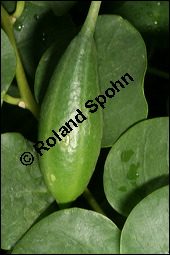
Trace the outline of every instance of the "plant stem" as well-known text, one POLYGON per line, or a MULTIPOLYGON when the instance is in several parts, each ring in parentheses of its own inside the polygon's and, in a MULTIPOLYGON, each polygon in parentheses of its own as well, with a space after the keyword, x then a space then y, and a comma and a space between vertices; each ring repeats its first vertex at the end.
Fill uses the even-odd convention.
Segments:
POLYGON ((25 1, 17 1, 16 9, 15 12, 11 15, 12 19, 14 17, 16 19, 21 15, 24 9, 25 3, 25 1))
POLYGON ((106 215, 100 206, 95 199, 91 193, 88 188, 86 188, 83 193, 83 195, 88 202, 90 204, 94 211, 95 211, 104 215, 105 217, 106 215))
POLYGON ((165 79, 169 79, 169 74, 166 72, 160 70, 152 67, 148 67, 148 70, 147 71, 152 74, 160 77, 165 79))
POLYGON ((39 106, 36 102, 32 94, 28 84, 24 70, 20 56, 16 43, 12 27, 12 23, 10 15, 9 15, 3 7, 1 4, 1 22, 3 30, 5 31, 13 47, 14 51, 16 55, 17 60, 16 73, 16 78, 21 99, 25 104, 25 108, 30 110, 37 119, 38 119, 39 115, 39 106))
POLYGON ((90 36, 92 36, 94 33, 95 28, 98 15, 100 7, 102 1, 92 1, 90 7, 88 14, 81 30, 82 33, 87 35, 87 37, 90 36))
POLYGON ((4 101, 10 104, 17 105, 21 102, 21 98, 16 98, 12 97, 4 92, 2 92, 1 97, 3 100, 4 101))

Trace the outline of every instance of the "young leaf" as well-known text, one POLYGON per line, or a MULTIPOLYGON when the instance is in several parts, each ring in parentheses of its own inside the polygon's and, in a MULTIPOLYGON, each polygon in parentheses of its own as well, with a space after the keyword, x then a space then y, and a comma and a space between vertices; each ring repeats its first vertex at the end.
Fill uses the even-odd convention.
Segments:
POLYGON ((113 208, 121 214, 127 216, 135 205, 148 194, 159 188, 168 184, 168 175, 169 171, 168 166, 168 122, 169 118, 165 117, 143 121, 130 128, 127 132, 123 134, 113 146, 108 155, 105 163, 104 176, 104 188, 107 199, 113 208))

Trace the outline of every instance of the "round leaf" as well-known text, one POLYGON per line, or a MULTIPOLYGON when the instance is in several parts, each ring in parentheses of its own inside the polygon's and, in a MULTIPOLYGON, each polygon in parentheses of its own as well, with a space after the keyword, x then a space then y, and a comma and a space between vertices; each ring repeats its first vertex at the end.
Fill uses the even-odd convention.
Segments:
MULTIPOLYGON (((169 25, 169 2, 167 1, 126 1, 116 12, 116 13, 120 15, 124 18, 128 20, 131 24, 135 26, 149 43, 155 44, 162 47, 163 45, 168 47, 169 43, 168 39, 169 25)), ((115 12, 112 8, 114 14, 115 12)))
POLYGON ((31 3, 39 6, 43 6, 46 7, 51 8, 56 16, 61 16, 67 13, 72 6, 77 2, 75 1, 30 1, 31 3))
POLYGON ((9 250, 22 236, 30 227, 34 222, 40 215, 54 200, 52 196, 50 195, 44 182, 39 168, 38 161, 37 153, 34 151, 33 144, 27 140, 21 135, 17 133, 7 133, 2 135, 2 190, 1 188, 2 194, 1 198, 2 200, 1 217, 2 221, 1 226, 1 244, 3 249, 9 250), (25 152, 31 152, 34 158, 34 162, 30 165, 23 165, 20 160, 21 155, 25 152))
POLYGON ((121 254, 169 254, 169 198, 168 191, 169 185, 159 189, 149 195, 140 202, 132 211, 126 221, 121 234, 121 239, 120 246, 121 254))
POLYGON ((16 5, 16 1, 1 1, 1 3, 5 9, 6 9, 8 13, 11 13, 15 11, 16 5))
POLYGON ((13 252, 13 254, 119 254, 120 236, 120 231, 113 222, 104 216, 100 214, 95 212, 77 208, 68 209, 59 211, 48 216, 35 225, 19 242, 13 252))
POLYGON ((2 38, 1 45, 1 54, 2 52, 1 61, 1 82, 2 86, 1 87, 1 92, 6 92, 11 84, 15 74, 16 68, 16 57, 12 46, 7 36, 3 30, 1 28, 1 40, 2 38))
POLYGON ((51 1, 51 7, 53 11, 56 16, 61 16, 67 13, 70 9, 76 2, 77 1, 51 1))
POLYGON ((125 85, 125 88, 121 88, 118 84, 120 91, 115 93, 115 96, 111 98, 107 97, 105 109, 103 109, 104 121, 104 131, 102 145, 105 146, 111 146, 124 131, 133 124, 147 117, 147 104, 144 96, 143 85, 144 76, 146 69, 147 60, 146 59, 146 50, 144 42, 137 30, 127 21, 116 15, 103 15, 98 17, 95 33, 95 38, 98 57, 98 71, 101 90, 101 94, 105 94, 105 91, 109 88, 113 88, 110 83, 111 82, 121 81, 121 77, 127 73, 135 80, 131 82, 128 78, 129 85, 125 85))
POLYGON ((127 216, 134 206, 147 195, 157 189, 168 184, 168 171, 169 173, 168 165, 168 124, 169 118, 165 117, 142 121, 131 128, 123 134, 113 146, 108 155, 105 163, 104 172, 104 188, 107 199, 113 208, 121 214, 127 216))

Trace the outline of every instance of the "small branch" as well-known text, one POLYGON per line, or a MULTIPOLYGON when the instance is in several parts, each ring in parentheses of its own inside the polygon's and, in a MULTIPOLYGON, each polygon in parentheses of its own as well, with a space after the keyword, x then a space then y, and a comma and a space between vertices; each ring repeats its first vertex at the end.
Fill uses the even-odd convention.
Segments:
POLYGON ((14 51, 16 55, 17 61, 16 74, 16 78, 20 95, 21 99, 25 104, 25 108, 31 111, 36 118, 38 119, 39 115, 39 106, 35 100, 32 94, 28 84, 24 70, 20 56, 16 43, 12 26, 13 25, 12 22, 11 17, 6 11, 1 4, 1 22, 3 30, 5 31, 13 47, 14 51))
POLYGON ((160 70, 152 67, 148 67, 147 72, 148 70, 148 73, 158 76, 165 79, 169 79, 169 74, 166 72, 160 70))
POLYGON ((2 100, 10 104, 17 105, 22 101, 21 98, 16 98, 12 97, 4 92, 2 92, 1 96, 2 100))
POLYGON ((25 3, 25 1, 17 1, 16 8, 15 12, 11 15, 12 24, 13 23, 16 21, 16 20, 22 13, 24 9, 25 3))
POLYGON ((86 188, 83 193, 83 195, 88 202, 90 204, 94 211, 95 211, 105 216, 106 216, 106 215, 100 206, 95 199, 91 193, 88 188, 86 188))

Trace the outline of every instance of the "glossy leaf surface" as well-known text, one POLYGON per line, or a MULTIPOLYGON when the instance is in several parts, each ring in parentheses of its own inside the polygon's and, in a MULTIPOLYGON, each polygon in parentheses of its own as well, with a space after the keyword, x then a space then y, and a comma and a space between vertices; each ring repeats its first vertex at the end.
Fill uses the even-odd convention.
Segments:
POLYGON ((82 209, 76 208, 62 210, 61 211, 54 213, 42 220, 31 229, 19 242, 14 249, 13 254, 119 254, 119 247, 120 231, 112 221, 105 217, 100 214, 90 211, 82 209))
MULTIPOLYGON (((109 88, 113 88, 110 82, 121 81, 125 87, 123 89, 118 83, 119 93, 115 89, 115 94, 112 98, 106 97, 105 109, 103 109, 104 121, 104 132, 102 146, 111 146, 125 130, 135 123, 147 117, 147 104, 144 96, 143 83, 146 67, 146 49, 142 38, 137 30, 127 21, 116 15, 103 15, 98 17, 98 20, 95 33, 95 38, 98 57, 98 71, 101 90, 101 94, 105 95, 105 91, 109 88), (127 73, 132 77, 134 81, 131 81, 127 76, 126 79, 129 85, 122 81, 121 77, 125 75, 127 73)), ((108 94, 113 95, 111 91, 108 94)))
MULTIPOLYGON (((2 230, 1 240, 1 244, 3 249, 10 249, 22 236, 31 226, 34 222, 40 215, 54 200, 52 196, 49 193, 45 185, 39 168, 37 156, 36 152, 33 149, 33 144, 24 138, 21 134, 15 133, 7 133, 2 135, 2 188, 1 186, 2 194, 2 206, 1 211, 2 215, 1 232, 2 230), (34 158, 34 162, 30 165, 22 165, 20 157, 25 152, 31 152, 34 158)), ((29 160, 30 155, 25 157, 25 161, 30 161, 29 160)))
POLYGON ((169 209, 168 205, 169 201, 169 192, 168 194, 169 185, 159 189, 152 193, 146 197, 133 209, 128 218, 123 228, 121 235, 121 242, 120 244, 121 254, 169 254, 169 209))
POLYGON ((127 132, 123 134, 113 146, 108 155, 105 163, 104 176, 104 187, 106 196, 109 202, 115 210, 124 215, 127 216, 135 205, 148 194, 161 187, 168 184, 169 163, 168 152, 168 123, 169 119, 165 117, 143 121, 130 128, 127 132))

